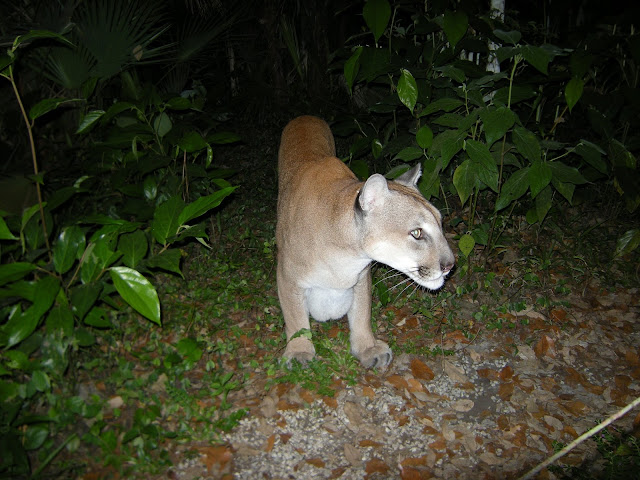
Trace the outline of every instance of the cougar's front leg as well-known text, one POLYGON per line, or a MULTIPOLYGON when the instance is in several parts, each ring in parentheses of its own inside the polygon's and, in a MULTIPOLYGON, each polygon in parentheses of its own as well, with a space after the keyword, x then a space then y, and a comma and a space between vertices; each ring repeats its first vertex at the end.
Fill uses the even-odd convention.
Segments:
POLYGON ((354 301, 348 313, 350 332, 351 351, 354 356, 359 359, 362 364, 365 368, 382 367, 388 366, 392 358, 392 353, 389 347, 386 343, 376 339, 372 331, 371 322, 371 297, 372 293, 370 268, 368 266, 360 275, 359 281, 354 288, 354 301))
POLYGON ((287 345, 283 357, 287 360, 287 364, 290 365, 292 360, 296 360, 304 365, 315 357, 315 350, 312 343, 308 338, 300 336, 292 339, 291 337, 297 332, 302 329, 310 329, 310 325, 308 313, 305 305, 304 290, 298 287, 290 281, 289 283, 278 267, 277 276, 277 280, 278 294, 282 310, 285 323, 285 329, 287 340, 287 345))

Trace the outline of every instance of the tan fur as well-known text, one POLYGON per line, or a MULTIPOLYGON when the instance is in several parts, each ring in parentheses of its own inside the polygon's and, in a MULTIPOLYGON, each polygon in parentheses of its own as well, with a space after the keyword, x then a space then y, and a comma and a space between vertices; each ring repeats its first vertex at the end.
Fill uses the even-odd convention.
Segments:
POLYGON ((314 358, 315 350, 310 340, 302 336, 291 339, 300 329, 310 329, 309 314, 319 321, 340 318, 346 314, 349 320, 351 351, 365 367, 386 367, 393 357, 388 345, 374 337, 371 327, 371 286, 370 263, 375 260, 402 271, 419 284, 432 289, 440 288, 455 259, 442 233, 440 213, 418 193, 415 183, 420 174, 418 166, 394 182, 387 182, 381 175, 374 175, 365 182, 360 182, 345 164, 336 157, 333 136, 327 124, 319 118, 304 115, 291 121, 283 131, 279 153, 279 187, 277 228, 278 262, 277 274, 278 292, 286 326, 287 346, 284 355, 289 362, 294 359, 304 363, 314 358), (419 229, 419 240, 413 237, 419 229))

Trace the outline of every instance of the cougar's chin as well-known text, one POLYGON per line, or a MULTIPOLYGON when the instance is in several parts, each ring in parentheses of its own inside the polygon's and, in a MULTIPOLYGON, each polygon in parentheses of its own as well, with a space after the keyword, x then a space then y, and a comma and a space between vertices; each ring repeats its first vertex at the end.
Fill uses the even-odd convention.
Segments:
POLYGON ((435 278, 428 279, 415 274, 407 274, 410 278, 420 285, 430 290, 437 290, 442 287, 445 281, 446 274, 439 272, 435 278))

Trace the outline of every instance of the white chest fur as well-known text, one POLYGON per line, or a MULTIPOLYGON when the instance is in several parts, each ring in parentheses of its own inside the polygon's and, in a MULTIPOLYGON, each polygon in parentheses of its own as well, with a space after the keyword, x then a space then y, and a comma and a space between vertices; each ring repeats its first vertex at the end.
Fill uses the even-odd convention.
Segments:
POLYGON ((333 319, 338 319, 347 314, 353 302, 354 296, 353 288, 343 289, 336 289, 316 287, 314 288, 307 288, 305 291, 305 300, 307 309, 313 318, 318 321, 325 321, 333 319))

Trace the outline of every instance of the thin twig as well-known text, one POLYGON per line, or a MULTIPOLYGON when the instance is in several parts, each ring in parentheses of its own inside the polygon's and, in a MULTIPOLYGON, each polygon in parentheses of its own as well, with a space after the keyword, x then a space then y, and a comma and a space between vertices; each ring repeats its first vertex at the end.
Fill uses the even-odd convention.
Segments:
POLYGON ((579 437, 577 438, 554 455, 538 465, 523 476, 517 480, 530 480, 542 470, 554 462, 568 453, 582 442, 596 434, 640 404, 640 397, 639 397, 622 409, 618 411, 596 426, 579 437))

